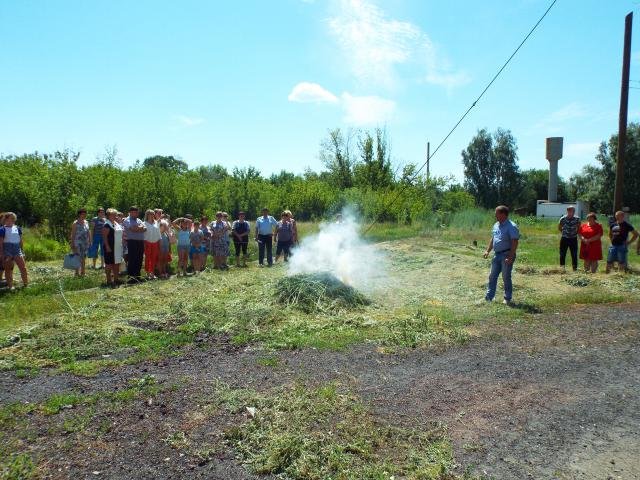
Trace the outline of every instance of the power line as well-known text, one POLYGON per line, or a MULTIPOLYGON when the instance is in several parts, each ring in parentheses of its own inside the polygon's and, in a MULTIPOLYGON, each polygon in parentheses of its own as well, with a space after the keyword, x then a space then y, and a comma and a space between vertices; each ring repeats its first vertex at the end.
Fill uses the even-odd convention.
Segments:
MULTIPOLYGON (((447 134, 430 155, 428 161, 424 162, 420 168, 413 174, 401 188, 396 196, 385 206, 385 210, 393 205, 399 198, 404 191, 417 177, 420 172, 424 169, 427 164, 437 153, 443 145, 481 99, 522 47, 544 19, 558 0, 553 0, 549 6, 506 61, 500 68, 476 99, 464 113, 453 127, 447 134)), ((365 236, 378 221, 379 215, 374 220, 363 233, 365 236)))

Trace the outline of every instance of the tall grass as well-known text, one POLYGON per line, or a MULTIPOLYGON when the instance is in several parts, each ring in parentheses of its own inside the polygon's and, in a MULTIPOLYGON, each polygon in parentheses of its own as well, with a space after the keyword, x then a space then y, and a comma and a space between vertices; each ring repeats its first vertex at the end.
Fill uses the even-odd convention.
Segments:
POLYGON ((28 261, 45 261, 61 259, 69 250, 69 245, 58 241, 47 236, 45 230, 36 227, 23 229, 24 247, 24 253, 28 261))

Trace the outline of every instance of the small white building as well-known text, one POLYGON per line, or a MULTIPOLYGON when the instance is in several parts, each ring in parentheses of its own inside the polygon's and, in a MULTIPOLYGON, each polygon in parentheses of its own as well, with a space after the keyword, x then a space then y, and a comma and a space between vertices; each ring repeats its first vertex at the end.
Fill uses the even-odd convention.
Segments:
POLYGON ((548 200, 538 200, 536 207, 536 216, 543 218, 559 218, 566 214, 567 207, 572 205, 576 208, 575 215, 583 220, 589 212, 589 207, 588 203, 580 200, 569 203, 557 202, 558 178, 558 163, 563 155, 563 137, 550 137, 546 139, 546 157, 549 162, 548 200))
POLYGON ((543 218, 559 218, 566 214, 567 206, 575 206, 575 216, 576 216, 584 220, 589 212, 589 206, 588 202, 582 201, 580 200, 574 203, 554 202, 550 202, 546 200, 538 200, 536 207, 536 216, 543 218))

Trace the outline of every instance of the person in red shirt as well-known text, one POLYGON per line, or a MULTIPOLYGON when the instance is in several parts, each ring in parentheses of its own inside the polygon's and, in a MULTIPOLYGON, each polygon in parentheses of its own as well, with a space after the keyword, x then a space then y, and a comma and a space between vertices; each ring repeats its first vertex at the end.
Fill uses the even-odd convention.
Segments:
POLYGON ((586 272, 596 273, 598 266, 598 261, 602 259, 602 247, 601 238, 603 235, 603 229, 601 224, 597 222, 597 216, 593 211, 587 215, 587 222, 580 225, 578 229, 578 237, 581 241, 580 246, 580 258, 584 260, 584 267, 586 272))

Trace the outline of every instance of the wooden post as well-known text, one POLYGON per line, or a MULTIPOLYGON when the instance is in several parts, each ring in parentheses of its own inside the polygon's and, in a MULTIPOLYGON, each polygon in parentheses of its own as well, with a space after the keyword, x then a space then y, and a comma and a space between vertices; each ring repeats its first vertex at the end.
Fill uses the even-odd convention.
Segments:
POLYGON ((625 17, 625 27, 623 59, 620 104, 618 142, 614 198, 613 213, 622 209, 623 203, 624 167, 626 148, 628 107, 629 81, 630 62, 633 12, 631 12, 625 17))
POLYGON ((426 172, 427 180, 431 179, 430 178, 430 142, 428 142, 427 145, 427 153, 426 168, 426 172))

